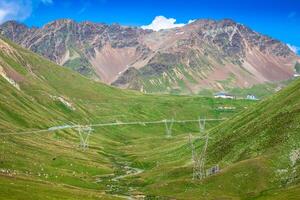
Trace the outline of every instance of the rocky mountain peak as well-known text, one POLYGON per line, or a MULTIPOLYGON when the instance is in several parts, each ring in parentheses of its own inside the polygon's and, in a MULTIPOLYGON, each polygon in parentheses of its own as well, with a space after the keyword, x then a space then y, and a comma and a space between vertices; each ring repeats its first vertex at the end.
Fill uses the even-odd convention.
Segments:
POLYGON ((5 22, 0 26, 3 27, 21 27, 26 28, 28 27, 24 24, 14 20, 10 20, 5 22))
POLYGON ((144 30, 140 28, 115 24, 110 25, 102 23, 95 23, 87 21, 79 23, 69 19, 62 19, 51 22, 40 28, 30 28, 17 22, 12 21, 4 23, 0 27, 1 34, 29 49, 46 57, 60 64, 71 68, 91 78, 98 79, 110 84, 114 82, 121 87, 126 87, 153 92, 153 88, 160 88, 159 92, 171 91, 175 88, 184 87, 179 90, 187 90, 192 93, 204 88, 222 89, 236 87, 248 87, 258 83, 271 82, 285 80, 292 77, 295 63, 299 58, 282 42, 254 31, 250 28, 229 19, 218 20, 206 19, 197 20, 182 27, 155 32, 150 30, 144 30))
POLYGON ((224 26, 236 26, 238 23, 235 21, 231 19, 227 18, 220 20, 219 23, 220 24, 224 26))
POLYGON ((56 29, 60 27, 62 27, 71 26, 76 24, 76 22, 70 19, 59 19, 61 20, 56 20, 48 23, 44 25, 41 29, 51 30, 52 29, 56 29))

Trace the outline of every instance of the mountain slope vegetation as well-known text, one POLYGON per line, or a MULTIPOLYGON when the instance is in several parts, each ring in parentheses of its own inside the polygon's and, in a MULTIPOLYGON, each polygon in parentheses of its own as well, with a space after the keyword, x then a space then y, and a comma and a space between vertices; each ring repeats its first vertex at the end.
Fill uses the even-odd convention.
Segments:
MULTIPOLYGON (((212 199, 221 197, 231 199, 300 199, 300 137, 299 122, 300 114, 299 110, 300 106, 299 95, 300 81, 298 80, 291 84, 287 88, 275 95, 261 102, 254 107, 240 113, 231 119, 224 122, 213 128, 209 131, 210 141, 207 151, 207 165, 212 166, 217 163, 222 169, 220 173, 205 179, 196 186, 184 179, 184 170, 177 169, 181 176, 172 181, 166 181, 165 185, 158 189, 154 184, 149 187, 152 192, 158 195, 167 194, 170 187, 179 194, 179 198, 185 198, 189 195, 188 199, 212 199)), ((205 144, 198 140, 198 147, 200 148, 205 144)))
POLYGON ((121 90, 95 82, 71 70, 59 66, 2 38, 0 42, 0 61, 1 65, 0 88, 0 134, 1 140, 0 153, 0 199, 124 199, 128 198, 165 199, 299 199, 299 124, 299 94, 300 82, 296 81, 276 95, 258 103, 246 100, 214 99, 205 97, 164 95, 147 95, 132 91, 121 90), (202 134, 199 134, 198 122, 175 123, 172 129, 172 137, 166 137, 165 124, 145 124, 141 122, 169 119, 183 120, 188 119, 196 119, 200 116, 206 118, 229 119, 221 123, 217 121, 207 121, 207 128, 210 137, 206 157, 206 169, 216 165, 220 166, 221 171, 202 180, 192 180, 193 165, 191 148, 189 142, 189 134, 193 135, 196 151, 201 151, 205 141, 196 138, 202 134), (80 124, 84 125, 117 122, 142 121, 138 124, 117 126, 94 127, 90 139, 89 148, 85 150, 79 147, 79 137, 76 129, 39 132, 29 132, 57 126, 80 124))
MULTIPOLYGON (((1 37, 0 44, 0 52, 1 74, 0 79, 1 95, 0 107, 1 159, 0 165, 1 171, 1 199, 17 199, 21 198, 38 199, 42 197, 46 199, 60 198, 71 199, 81 198, 102 199, 117 198, 109 193, 125 193, 121 191, 111 191, 106 182, 121 173, 125 173, 122 167, 124 163, 128 165, 126 152, 118 150, 118 148, 129 144, 131 139, 147 136, 149 138, 159 137, 162 144, 165 140, 165 131, 164 124, 156 126, 146 126, 140 125, 103 128, 95 128, 88 152, 83 152, 79 147, 79 136, 76 130, 69 130, 39 133, 31 132, 56 126, 78 124, 89 125, 87 124, 135 121, 151 121, 169 119, 197 119, 201 114, 211 118, 224 118, 244 109, 248 105, 252 103, 248 101, 230 101, 199 97, 181 96, 166 96, 144 95, 130 91, 124 91, 95 82, 80 75, 70 70, 56 65, 31 52, 25 50, 1 37), (232 111, 222 111, 217 108, 226 106, 237 108, 232 111), (95 182, 102 176, 111 178, 105 182, 95 182), (39 191, 34 193, 27 191, 39 191)), ((186 124, 188 125, 175 127, 179 133, 194 130, 197 124, 186 124)), ((217 123, 211 123, 211 127, 217 123)))

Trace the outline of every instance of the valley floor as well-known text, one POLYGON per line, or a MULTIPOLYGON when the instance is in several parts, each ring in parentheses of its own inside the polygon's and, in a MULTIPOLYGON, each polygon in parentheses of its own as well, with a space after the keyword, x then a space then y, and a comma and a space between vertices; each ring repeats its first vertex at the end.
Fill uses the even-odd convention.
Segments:
MULTIPOLYGON (((185 124, 175 124, 173 130, 173 136, 168 139, 166 136, 164 124, 144 125, 129 125, 114 127, 95 128, 90 138, 90 145, 88 149, 84 150, 79 147, 79 139, 75 131, 59 131, 52 133, 48 133, 12 136, 8 135, 3 138, 1 152, 0 199, 250 199, 282 199, 286 197, 292 199, 298 195, 300 188, 296 186, 287 189, 288 193, 282 193, 277 189, 273 190, 267 189, 271 184, 272 173, 269 169, 268 157, 260 157, 242 161, 230 166, 221 165, 221 170, 218 174, 208 177, 202 181, 192 180, 192 171, 191 148, 189 144, 189 134, 199 137, 198 123, 189 123, 185 124), (242 182, 239 179, 250 179, 242 182)), ((208 158, 208 167, 212 164, 208 158)), ((197 142, 202 145, 202 141, 197 142)))
POLYGON ((57 65, 0 37, 0 60, 1 64, 0 89, 0 199, 6 200, 27 199, 146 199, 186 199, 190 200, 209 199, 243 200, 254 199, 300 199, 299 185, 300 181, 300 126, 299 81, 294 82, 274 96, 261 101, 218 99, 195 96, 153 95, 117 89, 90 80, 72 71, 57 65), (205 140, 196 138, 204 134, 199 132, 199 122, 175 123, 172 128, 172 137, 167 137, 165 124, 146 124, 142 123, 117 126, 94 127, 89 139, 89 148, 85 150, 79 147, 80 141, 77 129, 67 129, 52 131, 36 131, 64 125, 145 121, 198 119, 198 117, 228 119, 222 123, 215 121, 208 121, 205 129, 210 131, 205 160, 205 170, 217 165, 221 168, 218 173, 200 180, 192 180, 193 165, 190 135, 195 136, 193 141, 195 152, 201 152, 205 144, 205 140), (21 131, 27 134, 13 134, 21 131))

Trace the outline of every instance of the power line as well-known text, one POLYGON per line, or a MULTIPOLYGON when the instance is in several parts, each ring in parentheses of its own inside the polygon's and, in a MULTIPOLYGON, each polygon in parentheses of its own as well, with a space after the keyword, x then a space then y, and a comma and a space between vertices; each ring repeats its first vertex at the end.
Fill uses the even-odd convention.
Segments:
MULTIPOLYGON (((46 129, 34 130, 30 130, 15 132, 6 132, 0 133, 0 135, 9 135, 28 134, 41 133, 48 132, 52 132, 60 130, 72 129, 77 128, 84 126, 95 127, 113 126, 128 125, 139 125, 156 124, 175 123, 182 123, 199 122, 199 120, 190 120, 192 119, 184 120, 177 120, 171 119, 173 120, 168 120, 148 121, 141 121, 125 122, 121 122, 103 123, 87 125, 64 125, 51 127, 46 129)), ((226 120, 226 118, 223 118, 219 119, 206 119, 206 121, 222 121, 226 120)))
POLYGON ((38 130, 26 131, 16 132, 12 132, 0 133, 0 135, 6 136, 4 135, 14 135, 29 134, 40 133, 49 132, 49 131, 48 129, 44 129, 42 130, 38 130))

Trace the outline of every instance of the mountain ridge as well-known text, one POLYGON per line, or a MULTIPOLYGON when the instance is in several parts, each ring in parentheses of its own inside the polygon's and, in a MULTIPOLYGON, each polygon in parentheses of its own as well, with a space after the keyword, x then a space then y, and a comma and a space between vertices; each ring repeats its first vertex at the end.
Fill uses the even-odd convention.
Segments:
POLYGON ((300 79, 296 80, 289 86, 276 94, 261 101, 218 99, 206 97, 177 95, 150 95, 132 91, 123 90, 93 81, 71 70, 62 67, 5 39, 0 37, 0 113, 1 150, 0 155, 0 199, 117 199, 121 198, 170 199, 187 199, 191 200, 208 199, 298 199, 300 192, 299 178, 300 170, 300 141, 299 132, 300 108, 299 98, 300 79), (193 153, 190 143, 194 144, 196 153, 201 153, 205 144, 203 138, 205 132, 199 131, 199 121, 179 124, 173 123, 171 137, 166 137, 168 126, 166 119, 182 120, 187 119, 198 119, 199 115, 208 119, 228 119, 222 122, 206 120, 206 130, 209 137, 205 159, 205 171, 217 165, 220 171, 201 180, 193 179, 193 153), (72 129, 38 132, 65 125, 90 125, 120 122, 141 122, 136 124, 117 126, 93 126, 88 149, 81 149, 78 130, 72 129), (162 124, 142 124, 146 121, 158 121, 162 124))
POLYGON ((61 19, 46 24, 39 28, 30 28, 22 24, 10 21, 0 25, 0 33, 26 48, 38 53, 57 63, 71 68, 88 77, 123 88, 133 89, 148 92, 163 92, 196 93, 203 89, 225 90, 237 87, 246 88, 258 84, 269 82, 279 82, 293 77, 294 67, 299 58, 284 44, 279 41, 251 30, 246 26, 229 19, 220 20, 200 19, 182 27, 158 31, 144 30, 138 27, 122 26, 118 24, 111 25, 86 21, 79 23, 69 19, 61 19))

